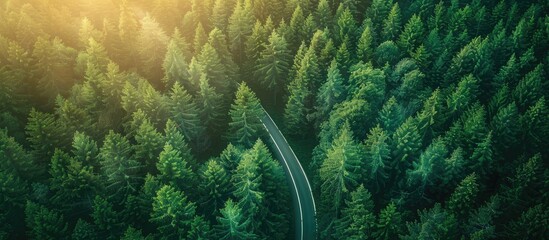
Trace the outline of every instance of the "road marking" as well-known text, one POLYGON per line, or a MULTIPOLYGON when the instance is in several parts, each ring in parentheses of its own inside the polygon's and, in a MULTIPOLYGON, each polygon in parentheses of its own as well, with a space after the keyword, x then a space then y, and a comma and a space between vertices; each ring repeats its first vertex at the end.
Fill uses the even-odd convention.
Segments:
MULTIPOLYGON (((301 233, 301 239, 303 239, 303 233, 304 229, 303 222, 303 213, 301 205, 300 197, 299 196, 299 192, 297 188, 297 186, 290 168, 283 154, 275 140, 272 135, 273 134, 269 134, 273 142, 277 148, 281 156, 282 157, 287 168, 294 186, 295 191, 297 196, 299 209, 300 213, 301 233)), ((265 122, 264 124, 262 120, 262 123, 266 130, 270 133, 269 129, 266 127, 265 122)), ((270 120, 274 123, 274 121, 270 120)))
POLYGON ((313 192, 312 194, 312 189, 305 172, 303 168, 293 150, 285 138, 285 137, 278 128, 278 127, 274 121, 267 112, 263 107, 263 109, 264 111, 271 121, 275 126, 284 140, 294 156, 295 160, 296 159, 299 166, 304 176, 308 186, 313 202, 313 206, 315 214, 315 221, 316 219, 316 205, 314 199, 313 192))

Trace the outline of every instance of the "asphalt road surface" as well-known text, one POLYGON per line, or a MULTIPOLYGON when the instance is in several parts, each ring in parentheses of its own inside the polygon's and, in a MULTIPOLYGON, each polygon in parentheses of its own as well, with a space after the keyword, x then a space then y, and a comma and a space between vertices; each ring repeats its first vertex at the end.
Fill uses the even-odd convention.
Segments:
POLYGON ((265 110, 265 116, 262 117, 261 120, 269 135, 272 141, 272 147, 276 156, 284 167, 287 177, 290 178, 290 187, 292 194, 292 200, 294 209, 295 223, 295 233, 296 239, 303 240, 312 240, 316 239, 316 208, 309 181, 299 161, 283 135, 267 112, 265 110))

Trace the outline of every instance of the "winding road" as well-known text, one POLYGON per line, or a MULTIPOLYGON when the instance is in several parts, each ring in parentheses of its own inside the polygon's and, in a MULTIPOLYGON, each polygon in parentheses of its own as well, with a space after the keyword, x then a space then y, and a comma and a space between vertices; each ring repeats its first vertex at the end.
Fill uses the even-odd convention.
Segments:
POLYGON ((287 175, 290 179, 290 188, 292 192, 292 200, 294 208, 296 239, 303 240, 311 240, 316 239, 316 208, 310 184, 304 171, 299 161, 283 135, 269 114, 263 109, 265 113, 261 120, 271 139, 272 147, 276 156, 281 162, 283 165, 287 175))

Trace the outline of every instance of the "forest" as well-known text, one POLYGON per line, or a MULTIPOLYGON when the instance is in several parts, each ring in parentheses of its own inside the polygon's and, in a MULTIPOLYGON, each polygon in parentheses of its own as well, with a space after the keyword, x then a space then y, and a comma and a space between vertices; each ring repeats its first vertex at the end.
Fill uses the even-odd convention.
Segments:
POLYGON ((222 239, 297 239, 289 178, 271 146, 269 136, 260 120, 266 109, 277 123, 306 171, 316 203, 316 239, 549 239, 549 106, 549 1, 538 0, 85 0, 1 0, 0 5, 0 239, 222 239))

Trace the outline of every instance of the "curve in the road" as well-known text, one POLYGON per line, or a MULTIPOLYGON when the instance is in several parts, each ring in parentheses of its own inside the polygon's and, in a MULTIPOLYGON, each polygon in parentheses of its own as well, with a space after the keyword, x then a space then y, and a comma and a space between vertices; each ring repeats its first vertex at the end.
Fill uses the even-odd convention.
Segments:
POLYGON ((305 172, 295 154, 282 133, 278 128, 276 124, 267 112, 263 108, 265 115, 260 119, 270 137, 275 148, 275 154, 280 161, 284 163, 285 170, 291 181, 294 207, 295 215, 299 219, 296 219, 296 239, 304 240, 315 239, 316 237, 316 208, 311 187, 305 172))

